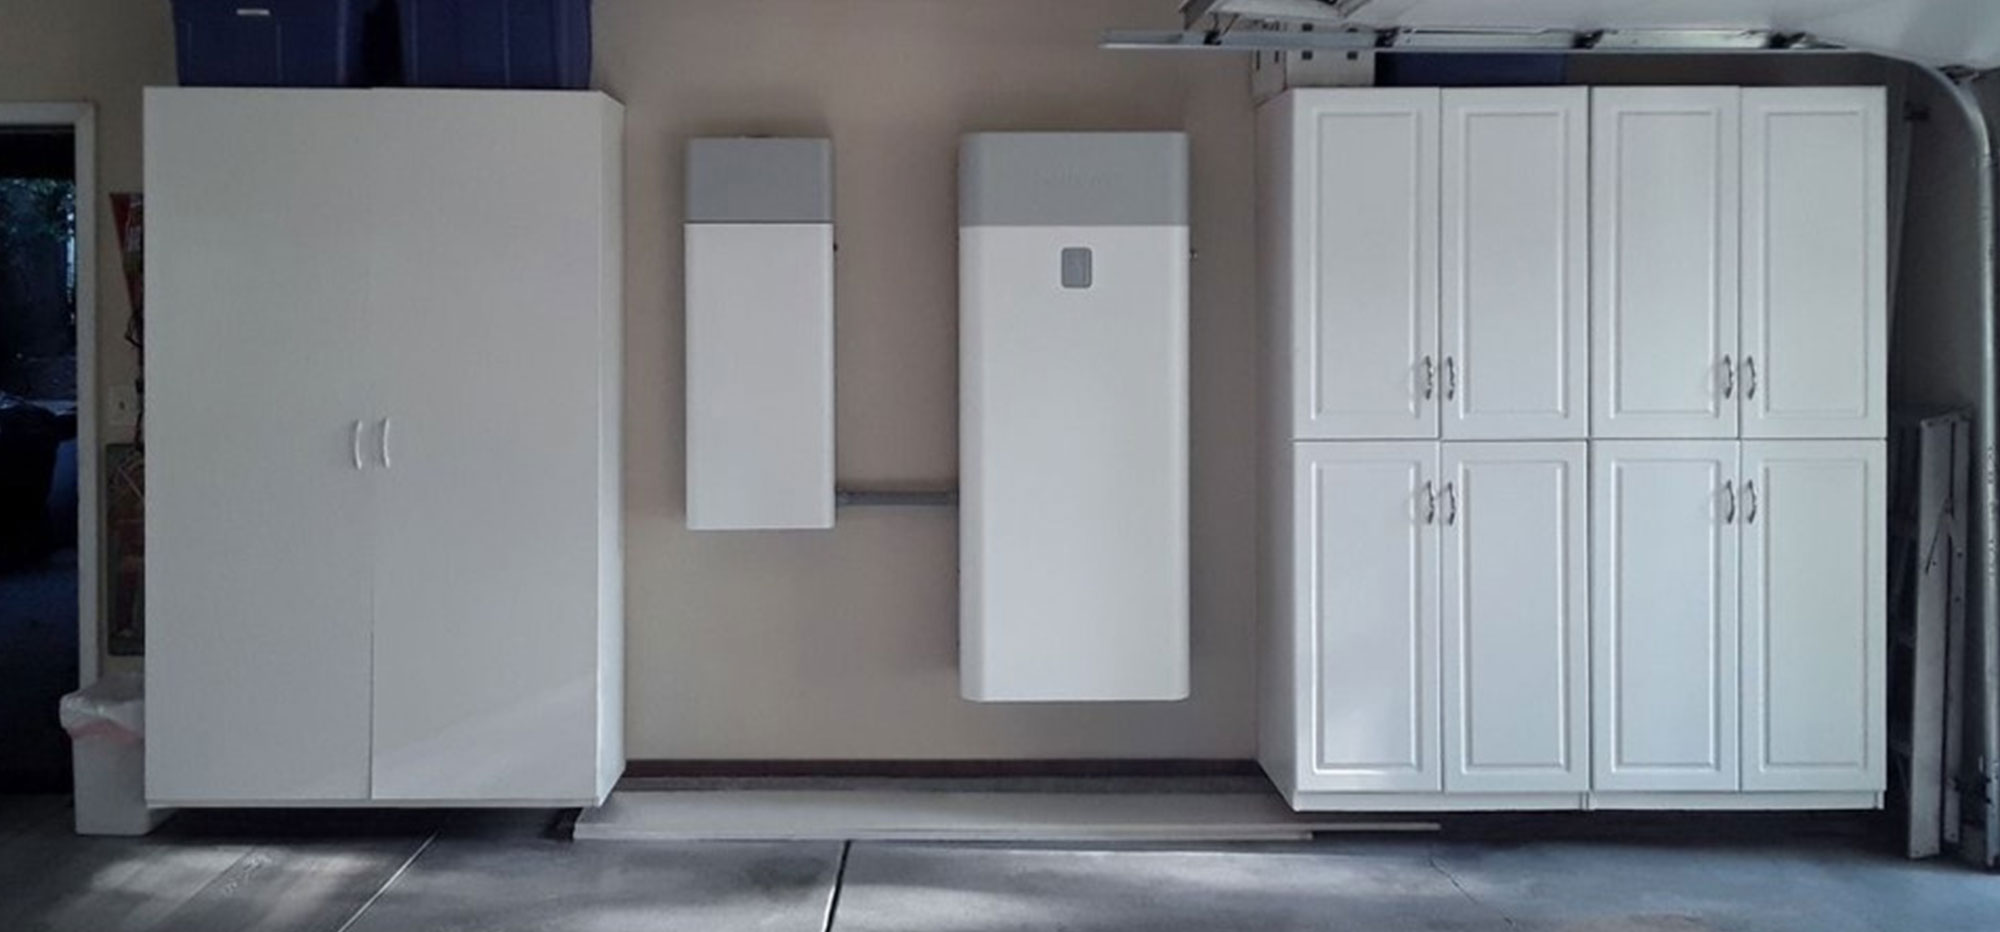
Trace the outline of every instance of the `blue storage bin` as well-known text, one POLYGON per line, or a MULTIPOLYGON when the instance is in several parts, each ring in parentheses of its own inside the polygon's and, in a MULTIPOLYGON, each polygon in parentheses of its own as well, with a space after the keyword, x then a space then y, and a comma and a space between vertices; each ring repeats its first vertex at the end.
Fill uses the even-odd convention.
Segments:
POLYGON ((378 0, 173 0, 178 68, 181 84, 191 86, 341 87, 365 84, 363 17, 378 0))
POLYGON ((1566 84, 1569 56, 1564 53, 1512 52, 1490 53, 1441 52, 1398 52, 1383 53, 1377 59, 1377 86, 1435 87, 1524 86, 1561 85, 1566 84))
POLYGON ((399 0, 404 82, 410 86, 438 87, 580 89, 589 87, 591 64, 591 21, 589 0, 399 0))

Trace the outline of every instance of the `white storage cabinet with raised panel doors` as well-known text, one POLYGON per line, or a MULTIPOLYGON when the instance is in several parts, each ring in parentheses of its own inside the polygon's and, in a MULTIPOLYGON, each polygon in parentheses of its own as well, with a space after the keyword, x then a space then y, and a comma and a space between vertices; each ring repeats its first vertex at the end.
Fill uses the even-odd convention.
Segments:
POLYGON ((1555 88, 1294 90, 1260 111, 1262 259, 1268 369, 1261 762, 1295 808, 1332 810, 1873 808, 1885 787, 1886 308, 1884 94, 1878 88, 1555 88))
POLYGON ((619 456, 622 107, 600 93, 154 89, 144 102, 148 239, 147 797, 159 806, 379 806, 596 805, 623 770, 619 456))

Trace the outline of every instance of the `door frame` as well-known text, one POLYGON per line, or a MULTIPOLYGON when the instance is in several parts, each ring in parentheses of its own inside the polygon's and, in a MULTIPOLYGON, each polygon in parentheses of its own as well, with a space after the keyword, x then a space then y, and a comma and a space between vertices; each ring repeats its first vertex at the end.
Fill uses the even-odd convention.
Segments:
POLYGON ((0 103, 0 128, 27 127, 69 128, 73 134, 76 198, 76 348, 78 525, 77 529, 79 688, 97 680, 101 666, 100 606, 102 581, 100 572, 101 484, 97 370, 98 342, 98 204, 96 149, 96 106, 89 102, 0 103))

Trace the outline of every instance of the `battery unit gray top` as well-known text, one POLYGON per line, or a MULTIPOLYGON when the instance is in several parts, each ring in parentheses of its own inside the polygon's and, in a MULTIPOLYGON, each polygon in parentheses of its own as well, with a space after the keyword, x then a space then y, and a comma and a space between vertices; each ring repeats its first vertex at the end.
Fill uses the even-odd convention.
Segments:
POLYGON ((686 216, 689 223, 831 223, 833 218, 832 146, 830 140, 798 138, 712 138, 691 140, 688 146, 686 216))
POLYGON ((1189 221, 1189 160, 1187 135, 1181 133, 984 133, 965 136, 961 154, 961 226, 1186 226, 1189 221))

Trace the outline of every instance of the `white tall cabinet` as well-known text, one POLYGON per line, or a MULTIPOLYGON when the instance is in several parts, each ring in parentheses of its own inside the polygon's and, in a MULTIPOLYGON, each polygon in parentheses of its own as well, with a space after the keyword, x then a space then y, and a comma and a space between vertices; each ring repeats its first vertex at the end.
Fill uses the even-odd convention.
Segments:
POLYGON ((1886 283, 1882 91, 1870 88, 1559 88, 1294 90, 1260 111, 1262 244, 1267 350, 1266 610, 1260 748, 1266 770, 1295 807, 1312 809, 1829 808, 1878 806, 1884 785, 1886 283))
POLYGON ((165 89, 145 98, 148 212, 148 798, 159 805, 583 805, 601 800, 623 768, 619 424, 622 108, 600 94, 165 89))

